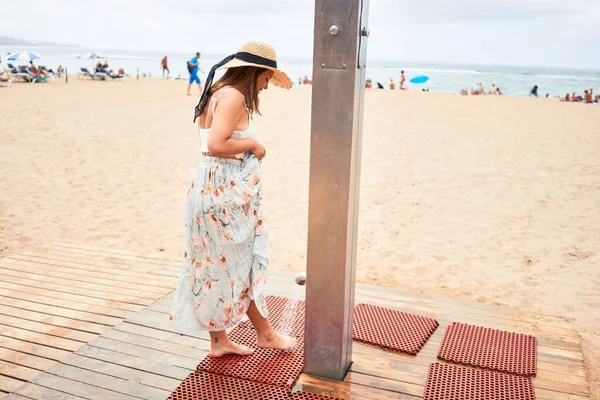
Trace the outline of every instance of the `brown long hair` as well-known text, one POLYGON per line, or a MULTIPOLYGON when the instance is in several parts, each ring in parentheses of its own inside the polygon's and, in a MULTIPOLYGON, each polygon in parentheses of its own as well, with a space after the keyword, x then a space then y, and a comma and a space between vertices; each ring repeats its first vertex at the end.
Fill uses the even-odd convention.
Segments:
POLYGON ((245 97, 245 101, 251 115, 255 113, 261 115, 259 109, 259 91, 257 88, 259 76, 267 69, 251 66, 241 66, 243 67, 229 68, 221 78, 210 87, 209 96, 211 96, 220 89, 226 86, 232 86, 240 88, 245 97))

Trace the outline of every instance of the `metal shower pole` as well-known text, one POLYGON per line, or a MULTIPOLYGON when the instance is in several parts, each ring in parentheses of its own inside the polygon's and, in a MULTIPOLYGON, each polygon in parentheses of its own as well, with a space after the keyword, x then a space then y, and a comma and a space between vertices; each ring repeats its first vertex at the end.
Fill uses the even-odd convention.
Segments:
POLYGON ((310 172, 306 297, 305 360, 304 373, 339 380, 343 380, 352 362, 352 326, 354 299, 362 130, 367 38, 368 0, 316 0, 315 12, 310 172))

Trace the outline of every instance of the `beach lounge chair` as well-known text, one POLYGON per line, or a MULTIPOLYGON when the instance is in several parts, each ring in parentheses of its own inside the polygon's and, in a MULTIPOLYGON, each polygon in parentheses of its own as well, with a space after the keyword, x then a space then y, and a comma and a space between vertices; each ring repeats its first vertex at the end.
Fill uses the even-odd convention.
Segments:
POLYGON ((12 68, 9 74, 15 81, 21 80, 25 82, 34 82, 35 80, 33 76, 26 70, 19 70, 16 68, 12 68))
POLYGON ((94 79, 94 75, 86 68, 82 67, 81 66, 80 71, 82 71, 77 74, 80 79, 87 78, 94 79))
POLYGON ((95 72, 94 75, 94 79, 103 80, 110 80, 114 79, 107 73, 103 72, 95 72))
POLYGON ((117 80, 124 77, 122 76, 124 75, 117 75, 113 74, 110 72, 103 69, 99 70, 94 73, 94 77, 97 79, 106 80, 117 80))

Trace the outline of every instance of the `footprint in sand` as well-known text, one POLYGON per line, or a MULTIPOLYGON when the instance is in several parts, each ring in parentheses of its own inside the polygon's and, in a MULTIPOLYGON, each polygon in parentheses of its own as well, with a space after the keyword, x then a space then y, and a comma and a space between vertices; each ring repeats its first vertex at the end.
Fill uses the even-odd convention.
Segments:
POLYGON ((595 253, 591 251, 577 250, 571 250, 567 253, 572 257, 574 257, 580 260, 585 259, 595 254, 595 253))

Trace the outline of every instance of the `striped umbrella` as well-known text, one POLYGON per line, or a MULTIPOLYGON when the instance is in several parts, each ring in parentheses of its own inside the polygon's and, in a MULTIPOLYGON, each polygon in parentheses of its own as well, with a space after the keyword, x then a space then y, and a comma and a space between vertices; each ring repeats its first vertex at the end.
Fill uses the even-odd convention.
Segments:
POLYGON ((40 54, 36 52, 28 51, 23 51, 12 54, 8 59, 10 61, 14 61, 25 62, 27 63, 36 59, 42 58, 44 57, 40 54))
POLYGON ((89 59, 106 58, 103 54, 96 52, 88 52, 78 56, 77 58, 84 59, 89 59))

